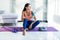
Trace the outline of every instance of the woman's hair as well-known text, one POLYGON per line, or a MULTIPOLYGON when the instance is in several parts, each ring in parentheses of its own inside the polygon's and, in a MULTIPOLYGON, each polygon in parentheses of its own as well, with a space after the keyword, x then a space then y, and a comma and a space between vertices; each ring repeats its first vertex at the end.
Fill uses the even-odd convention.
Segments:
POLYGON ((26 7, 27 7, 31 4, 27 3, 26 3, 24 7, 23 11, 26 11, 26 7))

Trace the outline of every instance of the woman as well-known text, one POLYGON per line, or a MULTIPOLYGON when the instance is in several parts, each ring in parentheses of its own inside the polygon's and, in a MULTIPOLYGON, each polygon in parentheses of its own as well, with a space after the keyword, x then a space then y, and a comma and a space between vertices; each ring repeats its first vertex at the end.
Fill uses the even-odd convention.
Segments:
POLYGON ((25 35, 26 30, 31 30, 35 28, 35 27, 41 22, 37 20, 36 22, 36 18, 34 14, 31 9, 31 7, 29 3, 26 3, 24 8, 22 12, 22 17, 21 18, 23 22, 23 35, 25 35))

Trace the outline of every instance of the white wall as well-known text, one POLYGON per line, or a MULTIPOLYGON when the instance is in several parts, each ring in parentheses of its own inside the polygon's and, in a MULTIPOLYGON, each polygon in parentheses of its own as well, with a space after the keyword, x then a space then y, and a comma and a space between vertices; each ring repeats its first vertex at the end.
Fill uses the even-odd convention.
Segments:
MULTIPOLYGON (((59 8, 60 4, 59 6, 60 2, 59 4, 60 0, 48 0, 48 26, 50 26, 54 27, 59 30, 60 30, 60 24, 55 22, 54 19, 55 18, 54 15, 59 15, 60 17, 60 12, 59 13, 58 8, 60 10, 60 6, 59 8)), ((60 20, 60 19, 59 18, 59 20, 60 20)))
POLYGON ((10 0, 0 0, 0 10, 2 10, 8 13, 9 11, 10 13, 10 0))

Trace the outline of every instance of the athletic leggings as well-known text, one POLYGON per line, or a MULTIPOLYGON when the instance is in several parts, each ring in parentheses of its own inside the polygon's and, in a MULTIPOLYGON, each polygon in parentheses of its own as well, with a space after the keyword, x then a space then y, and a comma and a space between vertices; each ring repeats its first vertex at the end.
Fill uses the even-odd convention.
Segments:
MULTIPOLYGON (((31 20, 29 21, 25 18, 23 22, 23 27, 24 29, 29 28, 30 24, 34 21, 31 20)), ((38 20, 33 24, 31 29, 33 29, 41 22, 38 20)))

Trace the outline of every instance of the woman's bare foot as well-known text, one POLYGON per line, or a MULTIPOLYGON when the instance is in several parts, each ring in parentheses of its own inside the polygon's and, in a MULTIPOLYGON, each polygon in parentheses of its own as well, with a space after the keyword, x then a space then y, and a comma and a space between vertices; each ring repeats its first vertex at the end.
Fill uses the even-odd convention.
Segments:
POLYGON ((23 30, 23 36, 25 36, 25 34, 26 30, 23 30))

